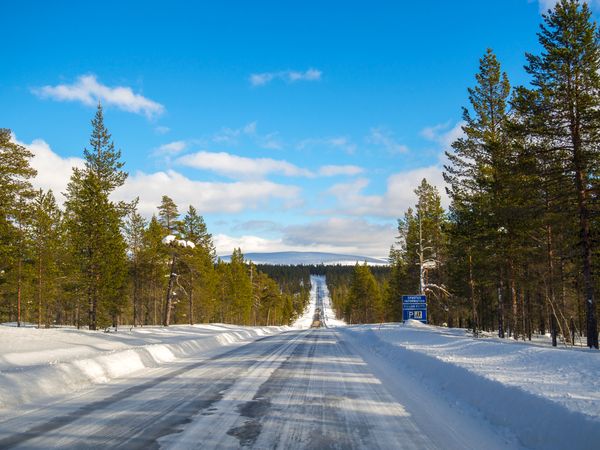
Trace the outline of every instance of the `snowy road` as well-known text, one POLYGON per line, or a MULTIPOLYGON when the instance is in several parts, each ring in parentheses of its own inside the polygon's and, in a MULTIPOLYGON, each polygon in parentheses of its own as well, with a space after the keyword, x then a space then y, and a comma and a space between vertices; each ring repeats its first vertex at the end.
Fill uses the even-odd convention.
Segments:
POLYGON ((75 398, 30 411, 20 416, 0 422, 0 448, 277 448, 284 449, 307 448, 323 449, 330 448, 419 448, 515 448, 515 443, 473 418, 454 413, 451 407, 440 404, 426 392, 420 392, 414 379, 385 375, 385 361, 378 361, 353 344, 340 327, 290 331, 261 339, 209 359, 187 358, 129 379, 95 388, 75 398))

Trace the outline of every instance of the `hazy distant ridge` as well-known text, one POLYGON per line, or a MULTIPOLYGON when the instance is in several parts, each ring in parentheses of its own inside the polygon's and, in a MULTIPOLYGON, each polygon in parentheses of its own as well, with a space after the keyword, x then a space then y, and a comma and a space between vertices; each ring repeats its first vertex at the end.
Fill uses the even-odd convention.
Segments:
MULTIPOLYGON (((250 253, 244 254, 245 260, 250 260, 257 264, 290 265, 317 265, 321 264, 330 265, 338 264, 345 265, 354 264, 357 262, 362 263, 366 262, 370 265, 387 265, 388 261, 384 259, 355 255, 350 255, 320 252, 271 252, 269 253, 250 253)), ((229 261, 231 256, 224 256, 220 258, 224 261, 229 261)))

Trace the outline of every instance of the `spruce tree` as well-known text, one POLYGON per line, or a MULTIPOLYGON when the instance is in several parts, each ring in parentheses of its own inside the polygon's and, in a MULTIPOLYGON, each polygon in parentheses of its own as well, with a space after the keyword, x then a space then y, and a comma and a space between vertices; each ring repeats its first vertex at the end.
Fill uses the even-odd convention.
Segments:
POLYGON ((74 168, 66 195, 66 221, 72 248, 79 262, 81 287, 86 295, 88 306, 88 327, 94 331, 99 325, 116 324, 117 318, 124 304, 127 268, 126 245, 121 232, 124 217, 127 211, 127 205, 123 203, 115 203, 111 201, 109 195, 126 180, 127 174, 122 170, 123 164, 119 161, 120 151, 116 151, 104 123, 102 107, 99 103, 96 114, 92 122, 92 132, 89 149, 84 149, 85 165, 83 169, 74 168))

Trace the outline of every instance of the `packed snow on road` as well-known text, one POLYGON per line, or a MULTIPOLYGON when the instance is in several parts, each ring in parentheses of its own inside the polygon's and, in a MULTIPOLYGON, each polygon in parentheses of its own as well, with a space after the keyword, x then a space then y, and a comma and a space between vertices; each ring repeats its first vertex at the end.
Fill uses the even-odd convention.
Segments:
POLYGON ((594 351, 566 348, 552 349, 543 338, 532 344, 492 338, 474 338, 462 329, 435 327, 415 322, 350 326, 335 318, 324 277, 312 276, 311 300, 303 315, 288 327, 245 327, 218 324, 189 326, 126 328, 111 333, 93 332, 69 328, 47 329, 0 326, 0 448, 221 448, 332 448, 499 449, 528 448, 551 449, 597 448, 600 444, 600 354, 594 351), (318 309, 322 327, 311 328, 318 309))

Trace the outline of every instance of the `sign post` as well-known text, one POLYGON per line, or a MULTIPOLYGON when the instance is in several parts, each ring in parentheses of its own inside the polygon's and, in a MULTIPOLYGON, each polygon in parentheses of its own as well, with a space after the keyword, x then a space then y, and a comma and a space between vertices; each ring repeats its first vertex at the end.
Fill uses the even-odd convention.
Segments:
POLYGON ((419 321, 423 323, 427 323, 427 303, 425 295, 402 295, 403 321, 410 320, 415 320, 419 321))

